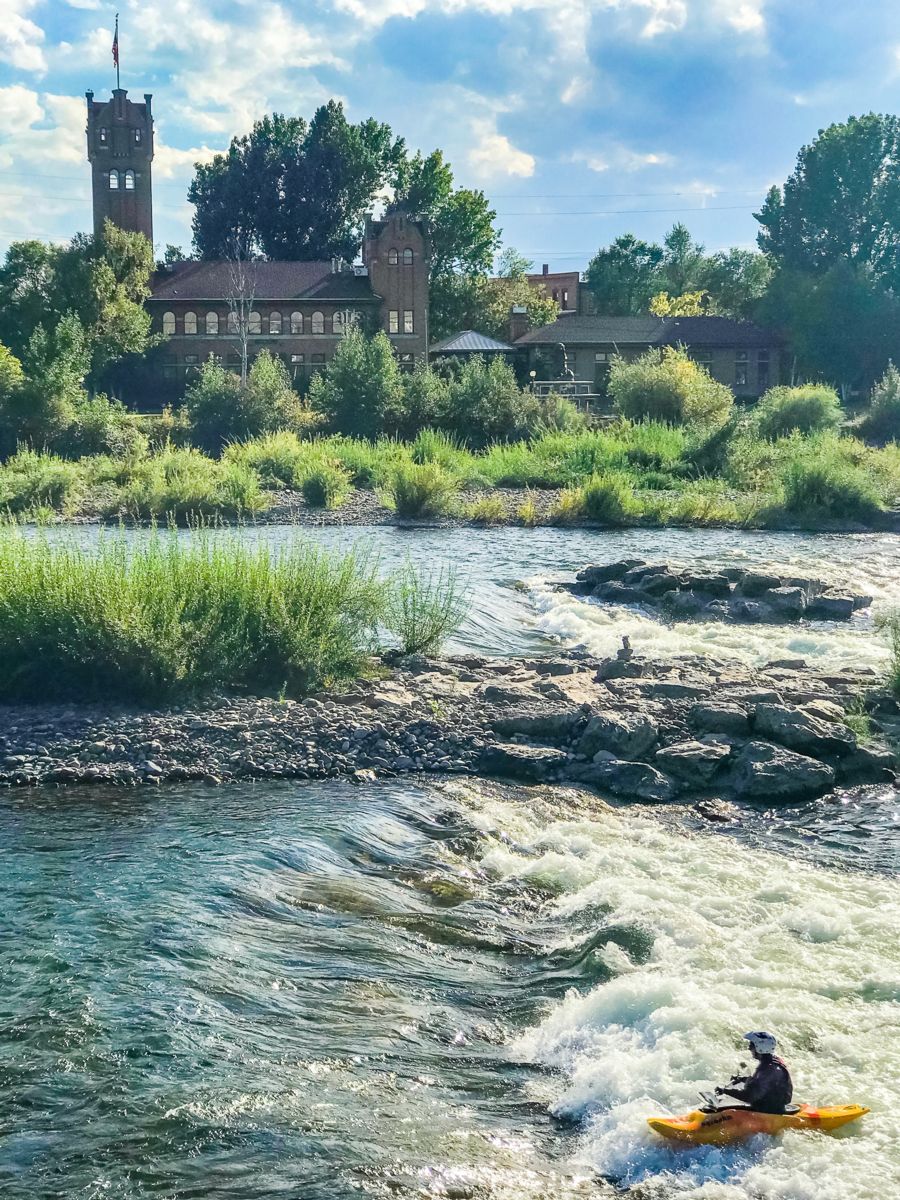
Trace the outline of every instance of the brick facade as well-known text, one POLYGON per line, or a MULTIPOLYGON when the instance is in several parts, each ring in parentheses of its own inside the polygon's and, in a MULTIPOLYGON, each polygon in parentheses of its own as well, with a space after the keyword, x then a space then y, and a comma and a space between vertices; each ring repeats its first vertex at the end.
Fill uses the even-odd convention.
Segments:
POLYGON ((128 100, 126 89, 115 89, 109 101, 95 101, 92 92, 87 91, 87 154, 92 170, 93 216, 95 234, 99 234, 107 218, 124 230, 142 233, 153 242, 151 165, 154 152, 153 123, 150 94, 145 95, 143 104, 128 100))

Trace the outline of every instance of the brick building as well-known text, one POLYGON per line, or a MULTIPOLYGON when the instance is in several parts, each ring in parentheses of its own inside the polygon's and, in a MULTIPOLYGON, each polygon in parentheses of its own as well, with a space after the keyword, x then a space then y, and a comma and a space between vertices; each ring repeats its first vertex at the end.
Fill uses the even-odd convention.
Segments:
MULTIPOLYGON (((147 305, 155 330, 166 340, 150 359, 151 376, 140 388, 156 401, 176 399, 201 363, 212 355, 231 368, 239 370, 245 342, 250 360, 264 348, 281 357, 298 386, 331 358, 348 323, 387 333, 402 368, 410 370, 427 359, 430 240, 425 223, 402 210, 366 220, 361 263, 288 261, 184 261, 162 267, 154 277, 147 305)), ((139 105, 128 100, 124 89, 116 89, 110 102, 96 102, 88 91, 88 156, 92 169, 95 232, 100 230, 106 217, 125 230, 142 232, 152 240, 152 196, 150 166, 153 156, 153 126, 150 94, 139 105)))
POLYGON ((549 264, 543 264, 541 274, 528 274, 526 277, 530 285, 543 291, 559 305, 561 313, 581 312, 580 293, 582 286, 579 271, 561 272, 549 272, 549 264))

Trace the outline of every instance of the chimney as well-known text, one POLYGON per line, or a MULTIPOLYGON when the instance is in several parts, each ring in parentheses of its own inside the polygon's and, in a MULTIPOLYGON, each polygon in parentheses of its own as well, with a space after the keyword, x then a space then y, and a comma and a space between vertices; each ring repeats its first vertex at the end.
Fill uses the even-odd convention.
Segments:
POLYGON ((549 273, 549 264, 545 263, 542 266, 542 275, 546 277, 549 273))
POLYGON ((509 324, 509 341, 514 344, 520 338, 530 330, 530 322, 526 307, 520 305, 516 305, 511 308, 509 324))

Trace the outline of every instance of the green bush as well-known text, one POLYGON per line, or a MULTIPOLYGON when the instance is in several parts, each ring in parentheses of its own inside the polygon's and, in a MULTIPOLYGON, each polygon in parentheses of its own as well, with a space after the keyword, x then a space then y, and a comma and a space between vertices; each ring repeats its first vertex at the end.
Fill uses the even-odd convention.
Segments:
POLYGON ((357 437, 374 438, 386 432, 394 432, 403 419, 403 378, 390 342, 385 333, 380 332, 370 339, 358 329, 350 328, 342 337, 331 360, 313 377, 309 391, 309 400, 312 408, 323 415, 329 427, 336 432, 357 437))
POLYGON ((95 550, 86 550, 74 540, 53 543, 9 529, 0 534, 0 701, 9 702, 92 700, 157 703, 216 690, 273 694, 297 694, 357 675, 371 647, 386 604, 388 584, 378 579, 374 566, 352 554, 338 558, 294 541, 273 552, 225 536, 158 534, 136 544, 118 535, 102 538, 95 550))
POLYGON ((153 457, 136 462, 123 481, 118 495, 109 507, 114 511, 122 510, 133 518, 163 518, 179 521, 195 520, 205 516, 237 517, 250 515, 266 505, 257 474, 243 462, 211 460, 197 450, 170 448, 153 457))
POLYGON ((419 574, 409 564, 391 583, 385 617, 386 627, 398 638, 400 651, 405 654, 437 654, 446 640, 459 626, 465 616, 468 606, 467 597, 454 571, 441 568, 431 573, 419 574))
POLYGON ((590 520, 609 525, 620 525, 626 523, 636 515, 639 510, 633 491, 626 477, 619 475, 597 476, 591 478, 582 488, 582 507, 584 515, 590 520))
POLYGON ((769 389, 761 399, 755 413, 757 428, 760 436, 772 440, 797 432, 806 435, 837 429, 841 421, 842 414, 838 395, 833 389, 824 385, 807 384, 796 387, 779 386, 769 389))
POLYGON ((67 458, 76 459, 96 455, 106 455, 125 457, 146 453, 149 444, 130 414, 121 403, 101 394, 77 401, 73 406, 73 418, 69 425, 52 440, 52 447, 67 458))
POLYGON ((734 398, 730 389, 712 378, 707 370, 694 361, 684 350, 667 347, 660 350, 653 349, 631 362, 618 356, 611 364, 607 389, 621 415, 635 421, 647 420, 672 424, 692 424, 704 426, 719 426, 727 420, 733 408, 734 398))
POLYGON ((389 494, 398 515, 402 517, 422 517, 446 515, 452 508, 457 495, 458 483, 446 470, 436 463, 427 463, 420 465, 409 463, 398 466, 394 472, 389 489, 389 494))
POLYGON ((296 487, 311 463, 320 456, 311 443, 301 442, 295 433, 284 429, 242 442, 234 442, 226 447, 223 454, 223 461, 239 463, 255 471, 263 485, 269 487, 296 487))
POLYGON ((246 386, 242 386, 239 377, 211 358, 203 364, 198 377, 186 391, 184 403, 191 426, 193 440, 201 448, 216 454, 230 441, 251 438, 280 429, 289 429, 303 422, 303 411, 299 398, 293 390, 284 363, 264 350, 251 365, 246 386))
POLYGON ((881 509, 881 498, 877 487, 870 476, 858 466, 834 460, 797 459, 787 464, 782 476, 784 491, 784 509, 790 514, 813 518, 871 520, 881 509))
POLYGON ((511 367, 498 355, 487 362, 478 355, 467 361, 454 373, 448 384, 447 409, 443 425, 469 447, 483 447, 495 442, 513 441, 524 438, 540 429, 543 412, 541 404, 532 394, 520 390, 511 367))
POLYGON ((587 423, 587 418, 570 399, 556 394, 538 398, 538 411, 533 432, 537 433, 550 432, 575 434, 585 430, 587 423))
POLYGON ((859 428, 860 434, 868 440, 880 443, 900 440, 900 372, 894 364, 890 363, 883 377, 873 388, 868 409, 864 416, 859 428))
POLYGON ((890 659, 887 681, 888 686, 895 696, 900 697, 900 610, 894 609, 880 615, 876 620, 876 628, 886 636, 889 645, 890 659))
POLYGON ((63 511, 74 507, 83 494, 84 478, 79 466, 47 452, 39 452, 23 447, 0 468, 0 512, 25 513, 41 508, 63 511))
POLYGON ((346 501, 351 489, 349 473, 337 463, 324 459, 310 468, 301 483, 301 493, 309 506, 331 509, 337 508, 346 501))

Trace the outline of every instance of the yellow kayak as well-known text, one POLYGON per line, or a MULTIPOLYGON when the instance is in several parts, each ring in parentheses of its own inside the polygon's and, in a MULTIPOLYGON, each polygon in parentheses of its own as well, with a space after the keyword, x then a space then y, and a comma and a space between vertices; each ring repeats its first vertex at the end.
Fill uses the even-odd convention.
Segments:
POLYGON ((815 1108, 805 1104, 783 1114, 767 1114, 744 1108, 726 1108, 710 1111, 696 1110, 680 1117, 656 1117, 647 1119, 651 1128, 666 1138, 693 1144, 726 1144, 762 1133, 775 1135, 787 1129, 814 1129, 830 1132, 858 1119, 869 1112, 868 1108, 856 1104, 815 1108))

